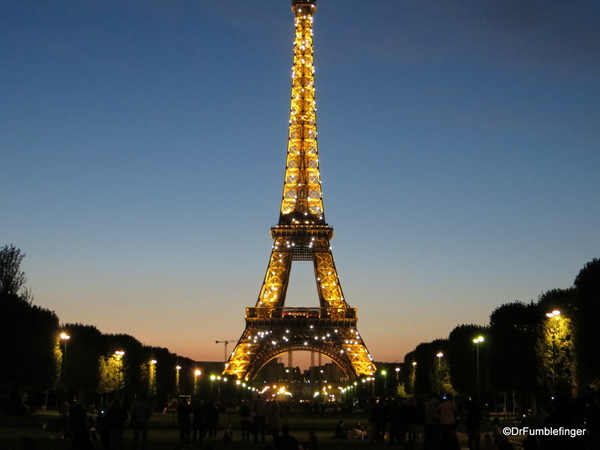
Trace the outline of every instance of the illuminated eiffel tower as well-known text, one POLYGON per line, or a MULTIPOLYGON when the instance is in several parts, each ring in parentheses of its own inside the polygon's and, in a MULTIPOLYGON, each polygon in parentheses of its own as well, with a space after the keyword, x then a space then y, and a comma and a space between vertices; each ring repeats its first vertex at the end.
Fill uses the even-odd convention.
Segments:
POLYGON ((313 17, 316 10, 316 0, 292 0, 292 10, 295 16, 295 32, 289 134, 286 166, 279 223, 270 230, 274 243, 269 263, 256 306, 246 308, 246 327, 225 367, 224 374, 236 376, 240 379, 252 380, 265 364, 280 354, 293 351, 306 350, 324 355, 336 363, 350 380, 362 375, 371 375, 376 371, 373 361, 357 329, 357 309, 349 307, 344 297, 335 266, 330 245, 334 230, 325 222, 318 156, 312 31, 313 17), (320 307, 285 308, 286 293, 293 261, 313 261, 320 307))

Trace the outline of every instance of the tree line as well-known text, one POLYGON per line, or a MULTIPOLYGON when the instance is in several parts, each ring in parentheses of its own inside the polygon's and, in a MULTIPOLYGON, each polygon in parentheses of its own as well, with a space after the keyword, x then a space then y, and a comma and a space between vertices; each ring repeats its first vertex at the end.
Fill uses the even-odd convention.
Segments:
POLYGON ((165 348, 146 346, 130 335, 122 334, 104 334, 93 326, 81 324, 61 324, 57 315, 53 312, 33 304, 33 294, 25 287, 26 277, 20 266, 26 254, 12 244, 0 248, 0 303, 2 311, 0 316, 0 408, 17 413, 24 413, 22 399, 28 394, 33 404, 40 405, 48 402, 48 395, 56 402, 76 399, 100 405, 114 396, 131 397, 140 392, 149 393, 160 402, 164 402, 180 393, 192 394, 211 391, 210 373, 219 374, 223 364, 215 363, 200 363, 173 353, 165 348))
POLYGON ((550 403, 556 397, 583 397, 599 393, 600 389, 600 290, 600 259, 595 259, 586 264, 577 275, 570 289, 551 289, 529 303, 517 301, 501 305, 492 312, 488 325, 460 325, 453 329, 447 338, 419 344, 414 350, 405 355, 400 388, 410 395, 423 395, 430 393, 479 394, 492 403, 496 394, 514 396, 522 407, 535 409, 537 403, 550 403))

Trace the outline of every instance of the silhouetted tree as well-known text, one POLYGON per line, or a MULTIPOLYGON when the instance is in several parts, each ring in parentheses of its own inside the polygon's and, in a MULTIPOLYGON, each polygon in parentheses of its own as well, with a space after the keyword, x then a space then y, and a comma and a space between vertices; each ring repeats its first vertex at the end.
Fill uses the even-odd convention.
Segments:
POLYGON ((103 394, 111 393, 123 389, 124 385, 123 355, 113 353, 99 357, 99 384, 98 391, 103 394))
POLYGON ((581 393, 591 390, 600 392, 600 334, 598 330, 600 323, 600 259, 595 259, 586 264, 576 277, 574 284, 575 289, 574 308, 574 321, 577 368, 577 379, 581 393))
POLYGON ((477 391, 477 345, 479 345, 479 379, 480 389, 483 394, 487 389, 488 360, 489 348, 491 343, 488 328, 486 327, 471 324, 458 326, 452 330, 448 337, 447 356, 450 367, 450 374, 454 388, 459 392, 465 394, 475 394, 477 391), (484 336, 484 341, 479 344, 475 344, 472 340, 480 336, 484 336))
POLYGON ((417 346, 413 352, 416 364, 415 367, 414 394, 417 395, 422 395, 434 392, 434 387, 432 383, 431 375, 434 369, 434 365, 435 353, 431 343, 422 343, 417 346))
POLYGON ((33 296, 30 290, 25 287, 26 279, 25 274, 20 267, 23 260, 26 255, 12 244, 0 248, 0 297, 14 295, 31 304, 33 300, 33 296))
POLYGON ((22 388, 31 388, 41 390, 53 389, 56 385, 60 368, 60 360, 61 354, 58 347, 58 317, 52 312, 36 306, 32 306, 15 294, 9 295, 0 295, 2 306, 2 313, 0 317, 0 382, 7 383, 15 383, 22 388))
POLYGON ((517 391, 532 399, 534 394, 539 390, 539 363, 536 350, 536 346, 539 338, 542 321, 542 313, 537 304, 531 303, 514 302, 500 306, 490 315, 490 366, 491 380, 494 388, 499 391, 517 391))
POLYGON ((414 384, 414 392, 417 396, 429 393, 436 393, 440 394, 447 393, 454 393, 454 389, 452 386, 447 358, 448 341, 445 339, 438 339, 428 343, 423 343, 418 345, 413 352, 415 365, 414 384), (435 356, 441 352, 444 356, 440 357, 435 356))
POLYGON ((66 378, 68 391, 77 391, 77 398, 84 400, 86 399, 86 395, 98 391, 100 375, 99 366, 99 360, 100 356, 105 354, 105 351, 102 333, 94 326, 79 324, 65 324, 64 330, 70 337, 67 344, 67 352, 65 360, 65 370, 63 378, 63 383, 66 378))
POLYGON ((411 351, 405 355, 403 365, 404 369, 401 373, 401 383, 403 383, 405 387, 406 391, 409 395, 415 395, 416 369, 417 364, 415 355, 415 351, 411 351))
POLYGON ((541 369, 541 382, 551 396, 559 394, 570 397, 575 380, 575 368, 574 331, 573 333, 575 289, 553 289, 539 296, 538 305, 542 319, 541 333, 537 348, 541 369), (559 315, 553 315, 551 311, 558 311, 559 315))
POLYGON ((123 363, 124 379, 124 391, 127 397, 132 397, 138 392, 147 391, 147 386, 142 384, 142 379, 141 368, 143 361, 143 345, 136 339, 129 335, 121 334, 115 335, 104 335, 105 344, 108 354, 114 353, 116 351, 122 351, 125 353, 122 359, 123 363))

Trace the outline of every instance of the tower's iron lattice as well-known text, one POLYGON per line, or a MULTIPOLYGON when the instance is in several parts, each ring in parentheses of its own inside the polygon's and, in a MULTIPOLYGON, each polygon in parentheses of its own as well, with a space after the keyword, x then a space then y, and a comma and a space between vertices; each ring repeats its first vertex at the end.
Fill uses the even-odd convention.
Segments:
POLYGON ((330 244, 334 230, 325 222, 318 157, 312 29, 317 0, 292 0, 292 10, 295 16, 295 31, 289 131, 286 166, 279 221, 271 230, 274 245, 256 306, 246 308, 246 328, 226 363, 224 374, 232 375, 250 381, 266 363, 282 353, 298 350, 314 351, 326 356, 339 365, 349 379, 374 374, 375 368, 372 359, 357 329, 357 309, 349 307, 344 297, 335 266, 330 244), (293 261, 313 261, 320 307, 296 308, 285 307, 286 293, 293 261))

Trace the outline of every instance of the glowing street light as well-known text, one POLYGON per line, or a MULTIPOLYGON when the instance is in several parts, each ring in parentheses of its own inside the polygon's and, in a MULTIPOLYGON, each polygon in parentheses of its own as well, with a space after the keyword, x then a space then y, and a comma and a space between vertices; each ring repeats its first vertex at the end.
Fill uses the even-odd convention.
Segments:
POLYGON ((194 377, 194 393, 197 394, 199 393, 199 378, 202 373, 199 369, 195 369, 193 373, 194 377))
POLYGON ((473 339, 473 343, 476 345, 477 359, 477 393, 479 399, 480 393, 480 373, 479 344, 480 344, 485 341, 483 336, 477 336, 479 337, 473 339))
POLYGON ((156 368, 157 360, 153 359, 148 362, 150 362, 149 373, 149 390, 152 394, 152 395, 156 394, 156 368))
POLYGON ((445 355, 441 352, 439 352, 435 355, 438 357, 438 368, 441 364, 441 358, 445 355))
POLYGON ((175 367, 176 371, 176 394, 179 394, 180 390, 180 371, 182 367, 179 365, 178 365, 175 367))
POLYGON ((384 378, 384 395, 386 394, 387 390, 387 372, 386 370, 382 370, 381 373, 384 378))
MULTIPOLYGON (((556 376, 558 355, 558 350, 556 341, 557 337, 556 338, 559 323, 555 323, 555 325, 550 325, 550 332, 552 339, 551 358, 552 356, 552 386, 554 391, 555 389, 556 382, 555 380, 556 376)), ((561 311, 557 310, 554 310, 545 314, 550 319, 560 320, 561 316, 561 311)))
POLYGON ((117 369, 117 373, 115 374, 116 378, 116 382, 114 386, 115 390, 123 389, 124 385, 123 361, 125 351, 121 350, 116 350, 113 355, 114 361, 115 359, 117 369))
POLYGON ((63 380, 64 384, 65 396, 66 398, 67 392, 67 373, 66 369, 67 361, 67 343, 70 338, 70 336, 64 332, 63 331, 60 335, 60 339, 64 341, 63 363, 63 380))

